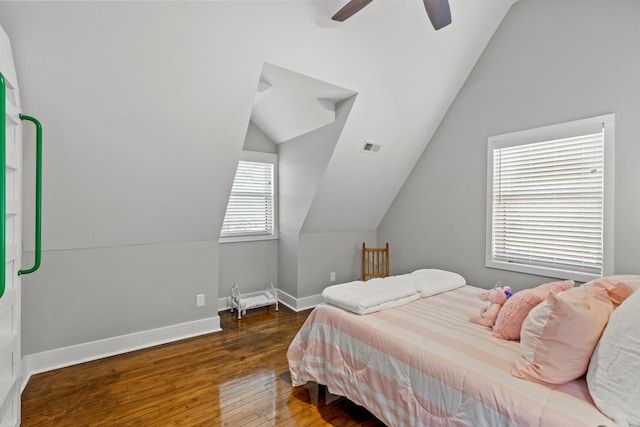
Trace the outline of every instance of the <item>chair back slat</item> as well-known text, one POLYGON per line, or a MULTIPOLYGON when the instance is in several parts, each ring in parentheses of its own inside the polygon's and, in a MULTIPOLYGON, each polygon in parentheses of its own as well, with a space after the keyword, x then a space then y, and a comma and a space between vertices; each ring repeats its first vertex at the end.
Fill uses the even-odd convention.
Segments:
POLYGON ((377 277, 385 277, 389 276, 389 246, 388 241, 384 248, 367 248, 365 243, 363 241, 362 252, 362 275, 361 280, 364 281, 368 278, 377 277))

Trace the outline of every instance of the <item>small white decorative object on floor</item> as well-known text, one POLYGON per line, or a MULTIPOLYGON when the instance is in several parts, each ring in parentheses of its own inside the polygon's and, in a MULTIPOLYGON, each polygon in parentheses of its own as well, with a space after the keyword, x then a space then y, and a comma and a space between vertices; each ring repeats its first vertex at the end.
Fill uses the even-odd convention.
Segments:
POLYGON ((264 292, 253 294, 242 295, 236 283, 235 282, 232 288, 231 305, 231 312, 237 309, 238 315, 237 319, 241 319, 241 315, 246 315, 246 310, 254 308, 263 307, 275 304, 275 310, 278 311, 277 288, 271 283, 264 292))

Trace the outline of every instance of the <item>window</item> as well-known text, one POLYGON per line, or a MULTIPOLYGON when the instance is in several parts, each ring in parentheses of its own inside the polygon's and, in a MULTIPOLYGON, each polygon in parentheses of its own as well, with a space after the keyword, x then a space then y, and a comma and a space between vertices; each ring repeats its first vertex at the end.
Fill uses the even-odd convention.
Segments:
POLYGON ((275 154, 252 152, 244 151, 242 155, 237 168, 221 232, 221 242, 273 239, 278 238, 277 205, 277 158, 275 154))
POLYGON ((614 114, 489 138, 488 159, 487 237, 486 266, 539 275, 585 281, 612 273, 613 259, 613 168, 614 114))

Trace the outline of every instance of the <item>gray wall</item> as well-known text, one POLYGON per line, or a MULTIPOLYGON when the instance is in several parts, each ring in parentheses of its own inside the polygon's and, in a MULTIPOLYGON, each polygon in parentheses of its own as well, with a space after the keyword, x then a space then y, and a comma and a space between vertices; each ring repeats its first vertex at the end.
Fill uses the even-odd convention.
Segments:
POLYGON ((221 243, 219 253, 220 272, 219 299, 229 297, 232 284, 237 283, 242 293, 260 291, 269 283, 274 283, 283 291, 295 298, 302 298, 320 294, 329 283, 329 273, 336 272, 336 283, 359 279, 360 246, 364 240, 375 245, 375 230, 347 232, 309 233, 301 232, 310 205, 356 98, 353 97, 336 105, 336 122, 277 145, 257 127, 250 122, 244 145, 244 150, 278 153, 279 175, 279 194, 280 228, 278 241, 221 243))
MULTIPOLYGON (((325 63, 342 48, 336 33, 328 39, 323 29, 314 24, 310 5, 276 2, 247 4, 237 2, 0 2, 0 23, 11 39, 21 86, 24 112, 39 118, 45 128, 43 260, 41 270, 25 279, 24 330, 25 355, 216 315, 218 296, 227 294, 226 284, 219 290, 219 280, 256 282, 273 277, 276 270, 273 242, 261 270, 246 277, 246 260, 262 255, 269 243, 224 247, 219 251, 218 238, 235 169, 248 132, 256 136, 248 148, 256 149, 267 145, 252 128, 247 129, 261 69, 266 60, 296 69, 317 71, 322 79, 333 80, 353 68, 340 69, 325 63), (207 307, 195 308, 195 294, 205 293, 207 307), (300 42, 317 48, 300 51, 300 42), (286 10, 301 19, 289 19, 286 10), (176 303, 167 307, 168 298, 176 303)), ((25 260, 32 259, 33 231, 25 226, 25 260)), ((33 222, 32 194, 25 193, 25 225, 33 222)), ((32 188, 31 154, 25 153, 25 188, 32 188)))
MULTIPOLYGON (((235 282, 242 293, 249 293, 264 290, 269 283, 278 284, 278 240, 263 240, 262 241, 232 242, 221 243, 219 247, 219 283, 218 298, 227 299, 231 294, 231 288, 235 282)), ((278 146, 263 132, 250 121, 242 150, 278 154, 278 146)))
POLYGON ((241 293, 249 293, 263 290, 271 283, 278 286, 278 240, 263 240, 261 241, 237 242, 220 243, 219 248, 219 298, 226 298, 230 296, 233 284, 237 283, 241 293))
POLYGON ((299 237, 299 252, 298 297, 306 297, 320 294, 325 287, 331 284, 341 283, 361 279, 361 253, 362 243, 366 242, 367 246, 376 246, 376 230, 363 230, 361 231, 314 233, 301 233, 299 237), (336 281, 331 283, 329 279, 331 271, 336 273, 336 281))
MULTIPOLYGON (((43 256, 41 269, 24 279, 23 318, 23 354, 30 354, 141 331, 217 316, 218 278, 218 233, 224 210, 224 201, 233 176, 233 165, 240 153, 254 90, 248 88, 248 108, 243 109, 242 81, 234 89, 228 79, 239 71, 221 70, 213 59, 201 59, 207 41, 195 38, 189 41, 194 50, 186 50, 175 34, 187 34, 189 29, 205 29, 214 24, 198 20, 198 11, 187 5, 176 15, 176 4, 158 4, 152 10, 139 3, 1 3, 0 22, 11 39, 20 81, 23 111, 40 119, 44 128, 43 256), (224 99, 229 90, 229 101, 219 113, 211 104, 211 98, 224 99), (196 309, 195 296, 204 293, 208 306, 196 309), (205 192, 203 182, 215 182, 220 184, 205 192)), ((31 193, 25 191, 24 245, 26 259, 32 259, 33 241, 31 193)), ((31 144, 25 143, 25 189, 32 188, 31 144)), ((249 80, 257 82, 259 68, 245 68, 249 80)))
POLYGON ((42 266, 38 272, 23 278, 23 291, 25 306, 23 326, 28 333, 23 334, 24 354, 31 354, 97 340, 217 316, 217 292, 212 292, 218 276, 217 266, 218 246, 216 242, 187 242, 152 245, 137 245, 122 247, 44 251, 42 258, 42 266), (207 305, 201 308, 195 308, 195 294, 205 294, 207 305))
POLYGON ((640 206, 640 169, 637 165, 640 157, 640 3, 636 0, 521 0, 512 7, 470 75, 428 146, 378 228, 378 241, 389 241, 393 248, 393 264, 399 272, 430 266, 444 268, 459 272, 473 285, 490 286, 499 279, 517 289, 542 282, 545 278, 485 268, 486 176, 487 140, 490 136, 609 113, 616 113, 615 172, 615 273, 640 273, 640 250, 635 243, 640 239, 640 222, 637 217, 640 206))
MULTIPOLYGON (((300 260, 300 237, 304 222, 316 192, 356 98, 355 96, 336 104, 336 118, 335 122, 312 132, 279 144, 279 204, 280 226, 278 268, 280 288, 293 297, 297 298, 321 293, 327 281, 322 278, 309 275, 305 264, 300 260), (311 293, 305 286, 301 290, 300 277, 308 281, 313 276, 316 281, 312 287, 316 291, 311 293)), ((323 247, 324 251, 318 251, 318 263, 325 264, 332 256, 332 248, 323 247)), ((343 269, 350 264, 350 260, 342 259, 341 264, 343 269)), ((339 205, 334 209, 340 209, 339 205)))

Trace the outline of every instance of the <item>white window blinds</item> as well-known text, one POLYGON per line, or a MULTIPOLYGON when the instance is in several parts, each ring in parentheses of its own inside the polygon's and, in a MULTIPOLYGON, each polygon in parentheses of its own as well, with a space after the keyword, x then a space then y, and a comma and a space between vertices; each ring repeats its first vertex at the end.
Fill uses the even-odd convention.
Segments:
POLYGON ((603 123, 580 130, 577 135, 567 137, 565 131, 562 138, 545 139, 528 137, 517 141, 500 141, 489 146, 492 151, 491 222, 491 234, 489 266, 521 265, 535 268, 531 270, 509 269, 553 276, 581 279, 602 276, 604 272, 604 255, 605 169, 604 154, 605 137, 603 123))
POLYGON ((274 235, 274 199, 275 167, 274 163, 268 162, 240 161, 238 165, 221 232, 221 237, 237 236, 274 235))

